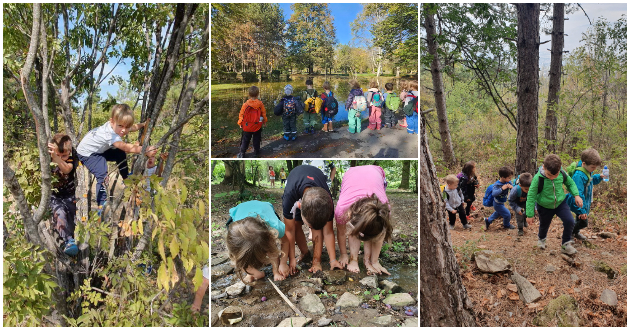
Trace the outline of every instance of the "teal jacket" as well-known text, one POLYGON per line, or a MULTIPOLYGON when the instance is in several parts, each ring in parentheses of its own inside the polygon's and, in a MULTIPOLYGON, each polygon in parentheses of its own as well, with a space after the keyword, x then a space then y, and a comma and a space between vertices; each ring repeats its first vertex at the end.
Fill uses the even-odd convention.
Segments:
MULTIPOLYGON (((578 215, 585 214, 589 214, 592 201, 593 184, 594 185, 600 184, 603 179, 600 174, 593 175, 592 172, 588 175, 580 170, 576 170, 572 178, 576 185, 579 192, 579 194, 583 201, 583 207, 578 207, 575 203, 575 198, 570 194, 566 195, 568 205, 570 206, 571 211, 578 215), (591 179, 588 179, 590 175, 591 179)), ((582 166, 581 160, 578 164, 578 166, 582 166)))
MULTIPOLYGON (((534 176, 527 196, 526 209, 526 214, 528 218, 532 218, 535 213, 534 209, 536 203, 541 206, 548 209, 555 209, 563 202, 566 196, 563 187, 564 176, 560 172, 554 180, 547 178, 541 165, 538 173, 534 176), (539 177, 543 177, 544 186, 542 192, 538 194, 539 177)), ((568 193, 574 196, 579 196, 578 188, 572 178, 567 176, 566 181, 564 184, 570 192, 568 193)))

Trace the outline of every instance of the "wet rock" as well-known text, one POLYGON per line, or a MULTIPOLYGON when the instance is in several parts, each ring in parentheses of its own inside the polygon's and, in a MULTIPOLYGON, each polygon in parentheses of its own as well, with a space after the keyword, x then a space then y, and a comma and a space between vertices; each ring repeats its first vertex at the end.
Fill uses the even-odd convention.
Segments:
POLYGON ((332 321, 332 319, 322 318, 318 320, 317 326, 319 327, 323 327, 329 325, 332 321))
POLYGON ((341 312, 341 308, 342 307, 338 306, 334 308, 334 312, 335 314, 339 314, 343 313, 341 312))
POLYGON ((211 280, 214 281, 214 280, 222 277, 232 273, 234 269, 230 264, 223 264, 213 267, 211 267, 211 280))
POLYGON ((545 271, 548 273, 553 273, 556 269, 553 265, 549 264, 545 267, 545 271))
POLYGON ((393 293, 398 293, 403 291, 403 289, 397 284, 391 281, 387 280, 383 280, 379 282, 384 291, 388 293, 389 293, 390 290, 393 293))
POLYGON ((609 289, 606 289, 601 293, 600 300, 606 304, 610 306, 617 306, 618 301, 617 296, 617 294, 613 291, 609 289))
POLYGON ((595 270, 605 273, 609 279, 613 279, 617 276, 617 272, 609 266, 603 261, 596 261, 595 264, 595 270))
POLYGON ((503 256, 493 252, 489 250, 482 250, 474 253, 474 259, 477 266, 481 272, 488 273, 497 273, 509 270, 511 266, 507 260, 503 256))
POLYGON ((303 327, 310 323, 312 320, 311 318, 299 317, 291 317, 286 319, 285 319, 278 324, 277 327, 303 327))
POLYGON ((227 293, 225 293, 220 290, 215 290, 211 291, 211 296, 210 294, 211 300, 217 300, 222 298, 227 297, 227 293))
POLYGON ((309 282, 322 288, 323 282, 321 278, 311 278, 303 281, 301 282, 309 282))
POLYGON ((347 279, 345 270, 333 270, 331 271, 325 271, 324 277, 326 282, 328 282, 328 284, 341 284, 345 283, 346 279, 347 279))
POLYGON ((362 284, 368 287, 373 288, 377 288, 378 286, 378 279, 376 275, 372 276, 369 276, 364 278, 359 282, 362 284))
POLYGON ((348 292, 345 292, 339 299, 336 304, 337 307, 354 307, 358 306, 361 302, 361 299, 353 294, 348 292))
POLYGON ((411 305, 415 305, 415 300, 412 296, 407 293, 398 293, 394 294, 391 294, 386 297, 383 301, 384 304, 388 304, 392 306, 402 307, 405 306, 411 305))
POLYGON ((527 279, 515 272, 510 276, 517 286, 518 293, 521 300, 527 304, 529 304, 538 300, 542 297, 540 293, 527 279))
POLYGON ((413 318, 409 318, 405 319, 405 320, 401 326, 402 327, 418 327, 419 325, 418 318, 414 317, 413 318))
POLYGON ((551 300, 543 310, 537 314, 532 323, 537 326, 548 326, 579 327, 581 322, 579 314, 577 301, 573 297, 566 295, 562 295, 555 299, 551 300))
POLYGON ((382 326, 386 326, 391 323, 392 319, 392 316, 390 315, 385 315, 387 316, 382 316, 377 318, 372 322, 374 323, 382 326))
POLYGON ((325 313, 325 308, 320 299, 317 295, 313 294, 306 294, 300 301, 300 306, 303 311, 313 314, 320 315, 325 313))
POLYGON ((288 291, 288 296, 300 298, 305 296, 309 294, 314 294, 318 291, 315 288, 311 287, 294 287, 288 291))
POLYGON ((238 281, 238 282, 226 288, 225 292, 230 296, 237 296, 244 292, 246 286, 242 281, 238 281))
POLYGON ((602 238, 616 238, 617 236, 617 234, 609 232, 602 232, 598 233, 598 236, 602 238))

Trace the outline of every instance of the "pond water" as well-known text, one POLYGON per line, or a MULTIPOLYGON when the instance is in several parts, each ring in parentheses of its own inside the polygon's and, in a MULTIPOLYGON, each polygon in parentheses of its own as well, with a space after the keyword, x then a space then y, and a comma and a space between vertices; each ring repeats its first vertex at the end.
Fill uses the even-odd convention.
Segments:
MULTIPOLYGON (((264 104, 268 120, 267 126, 263 130, 263 136, 281 134, 283 130, 281 117, 273 115, 274 103, 284 97, 284 86, 291 84, 294 89, 293 95, 300 95, 307 89, 304 83, 308 76, 304 75, 293 75, 291 82, 265 82, 247 83, 211 84, 211 120, 212 142, 228 139, 240 138, 241 130, 237 124, 239 111, 242 105, 247 99, 247 91, 250 86, 257 85, 260 90, 260 99, 264 104)), ((334 122, 347 122, 348 112, 345 108, 345 102, 351 89, 349 85, 350 77, 332 76, 317 76, 313 78, 315 88, 319 94, 324 91, 322 86, 326 79, 331 83, 333 92, 339 104, 339 113, 334 117, 334 122)), ((390 76, 379 78, 380 87, 384 88, 384 83, 391 82, 395 84, 394 91, 400 93, 400 79, 390 76)), ((368 89, 371 78, 359 76, 358 80, 364 92, 368 89)), ((298 133, 302 131, 303 127, 302 116, 299 116, 297 122, 298 133)), ((364 110, 362 118, 368 118, 368 113, 364 110)))

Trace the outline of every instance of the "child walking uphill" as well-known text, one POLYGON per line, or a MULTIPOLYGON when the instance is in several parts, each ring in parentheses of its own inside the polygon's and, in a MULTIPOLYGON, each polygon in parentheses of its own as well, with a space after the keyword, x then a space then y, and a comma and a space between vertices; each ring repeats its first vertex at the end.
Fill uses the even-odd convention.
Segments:
POLYGON ((574 255, 578 251, 572 246, 571 237, 575 223, 565 196, 562 186, 564 185, 572 196, 574 196, 576 205, 582 207, 583 203, 575 183, 562 168, 562 163, 560 158, 554 154, 550 154, 545 157, 544 162, 539 171, 534 177, 528 193, 526 206, 527 222, 532 225, 535 205, 536 203, 540 221, 538 237, 538 247, 542 249, 546 249, 546 240, 547 234, 552 218, 556 215, 562 220, 564 228, 562 238, 562 253, 569 255, 574 255))
POLYGON ((51 156, 52 160, 56 165, 51 173, 57 179, 53 186, 53 190, 51 193, 50 205, 55 225, 55 229, 64 243, 63 249, 64 253, 70 256, 75 256, 79 251, 74 238, 76 209, 75 198, 75 175, 78 164, 78 160, 70 138, 68 135, 61 133, 56 133, 48 144, 48 150, 51 156))
MULTIPOLYGON (((487 231, 491 223, 500 216, 503 217, 503 225, 505 229, 515 229, 517 228, 510 224, 511 216, 510 212, 504 205, 508 198, 509 190, 513 188, 510 182, 514 172, 508 167, 501 167, 498 173, 501 178, 492 185, 491 196, 493 203, 492 205, 495 211, 490 217, 484 219, 485 227, 487 231)), ((489 193, 486 190, 486 195, 489 193)), ((484 195, 484 200, 487 198, 484 195)))
POLYGON ((302 104, 299 100, 299 98, 293 96, 293 87, 289 84, 284 87, 285 96, 277 104, 274 109, 274 114, 277 116, 282 116, 284 131, 283 138, 287 141, 291 140, 292 141, 296 140, 297 136, 297 129, 296 125, 297 121, 297 116, 299 115, 302 104))
POLYGON ((396 120, 395 113, 398 109, 400 105, 400 97, 393 92, 393 84, 390 82, 385 84, 386 93, 383 96, 385 101, 385 105, 383 108, 383 127, 388 128, 395 128, 397 123, 396 120))
POLYGON ((323 126, 322 131, 327 132, 334 132, 333 125, 333 120, 334 116, 338 113, 338 103, 334 96, 333 92, 331 90, 331 84, 327 81, 322 85, 325 90, 320 97, 323 101, 321 113, 322 117, 322 122, 323 126))
POLYGON ((588 226, 588 218, 593 197, 593 186, 602 182, 603 178, 601 174, 592 174, 601 164, 601 159, 597 150, 590 148, 583 151, 581 155, 581 160, 576 164, 576 168, 572 178, 576 185, 580 196, 583 202, 582 207, 577 206, 575 198, 570 194, 565 195, 567 202, 572 212, 574 212, 576 222, 573 231, 573 237, 582 240, 587 240, 586 236, 579 233, 580 230, 588 226))
MULTIPOLYGON (((118 104, 113 106, 110 117, 110 120, 101 126, 93 129, 86 134, 77 147, 78 158, 96 178, 97 182, 96 187, 97 192, 96 197, 96 201, 99 206, 99 215, 102 210, 107 194, 104 184, 107 184, 108 178, 108 173, 107 162, 112 161, 116 162, 119 172, 123 179, 127 179, 129 171, 127 165, 126 153, 134 153, 139 154, 142 150, 142 146, 123 142, 122 137, 145 126, 145 123, 135 124, 132 109, 126 104, 118 104)), ((157 152, 157 147, 153 146, 147 148, 146 157, 154 157, 157 152)))
POLYGON ((476 174, 476 164, 474 161, 470 161, 463 165, 462 171, 457 176, 459 182, 458 186, 462 192, 466 206, 465 210, 467 220, 470 220, 470 210, 474 211, 477 209, 472 205, 476 198, 475 195, 476 188, 480 186, 476 174))
POLYGON ((335 211, 335 215, 337 226, 337 238, 340 250, 340 262, 343 266, 347 265, 348 271, 355 273, 359 272, 358 258, 361 242, 363 242, 364 252, 363 262, 369 274, 391 274, 378 262, 383 242, 391 240, 392 226, 390 220, 390 207, 386 193, 386 187, 387 183, 384 171, 381 167, 374 165, 352 167, 346 171, 342 179, 340 195, 335 211), (346 233, 348 233, 348 240, 350 252, 349 262, 346 250, 346 233), (350 231, 345 230, 349 227, 350 231))
POLYGON ((523 227, 528 227, 526 220, 525 222, 526 217, 525 212, 528 192, 531 185, 532 180, 532 176, 529 172, 525 172, 520 175, 518 179, 519 184, 511 190, 509 197, 509 206, 513 209, 515 213, 515 217, 517 221, 518 232, 518 236, 524 236, 523 227))
POLYGON ((267 123, 266 111, 264 105, 259 99, 259 88, 256 86, 251 86, 248 90, 249 99, 243 104, 239 113, 239 118, 237 124, 243 129, 241 138, 240 151, 236 158, 244 158, 250 142, 253 136, 253 142, 255 157, 260 157, 260 147, 262 131, 262 127, 267 123))
POLYGON ((314 127, 319 120, 319 116, 320 110, 322 106, 322 99, 318 97, 317 91, 313 87, 313 81, 310 79, 306 80, 306 85, 307 89, 303 92, 304 106, 304 112, 303 121, 305 126, 304 131, 305 134, 314 134, 314 127))
POLYGON ((370 87, 367 92, 367 97, 369 108, 369 123, 368 128, 372 130, 381 130, 381 120, 382 110, 384 106, 384 98, 382 94, 378 89, 378 82, 374 80, 370 82, 370 87))
POLYGON ((351 80, 350 84, 352 88, 345 104, 346 110, 348 110, 348 131, 353 134, 361 132, 361 112, 367 109, 367 101, 359 84, 357 80, 351 80))
POLYGON ((308 270, 314 273, 321 269, 321 256, 323 248, 323 242, 325 242, 330 260, 331 270, 337 268, 341 269, 344 267, 336 260, 335 249, 335 240, 333 228, 334 209, 331 194, 327 184, 327 179, 323 172, 316 167, 308 165, 301 165, 292 169, 289 174, 283 196, 283 214, 289 248, 288 246, 289 268, 287 272, 280 271, 283 276, 294 275, 296 270, 295 246, 296 242, 301 252, 300 261, 310 255, 302 227, 304 221, 312 229, 313 241, 313 256, 312 267, 308 270))
POLYGON ((243 282, 248 283, 264 278, 266 274, 258 269, 271 263, 275 281, 285 280, 284 274, 288 273, 287 259, 289 246, 285 232, 285 224, 279 219, 271 203, 253 200, 237 205, 229 210, 230 217, 227 222, 227 232, 226 243, 230 258, 234 264, 237 274, 243 282), (282 253, 277 246, 276 239, 281 239, 282 253), (249 274, 243 278, 243 272, 249 274))
POLYGON ((451 230, 453 230, 456 222, 456 214, 459 214, 459 217, 464 229, 469 229, 473 227, 468 223, 464 207, 464 196, 461 190, 458 186, 459 181, 456 176, 451 174, 445 178, 447 185, 444 190, 443 194, 443 198, 445 202, 449 218, 449 226, 451 230))

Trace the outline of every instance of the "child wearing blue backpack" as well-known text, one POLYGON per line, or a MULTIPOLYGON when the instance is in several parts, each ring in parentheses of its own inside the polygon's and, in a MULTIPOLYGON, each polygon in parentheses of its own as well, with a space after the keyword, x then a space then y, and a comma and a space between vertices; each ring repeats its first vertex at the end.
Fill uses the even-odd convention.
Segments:
POLYGON ((509 198, 509 203, 510 207, 514 210, 517 223, 518 231, 518 236, 524 236, 523 227, 528 227, 526 220, 526 216, 525 212, 528 192, 531 185, 532 176, 529 172, 524 172, 518 177, 516 185, 511 191, 509 198))
POLYGON ((503 226, 507 229, 515 229, 517 228, 510 224, 511 216, 510 211, 505 207, 504 203, 507 201, 509 192, 513 188, 511 181, 513 174, 513 170, 505 166, 499 169, 499 173, 500 179, 486 189, 483 201, 483 205, 488 207, 493 206, 495 211, 489 218, 484 218, 485 227, 487 231, 491 223, 500 216, 503 217, 503 226))
POLYGON ((284 87, 285 96, 276 105, 274 109, 274 114, 277 116, 282 116, 284 131, 283 138, 287 141, 291 140, 292 141, 296 140, 297 136, 297 116, 303 113, 303 104, 297 96, 293 96, 293 86, 289 84, 284 87))
POLYGON ((569 175, 574 170, 572 178, 576 185, 580 196, 583 202, 582 208, 576 204, 574 196, 569 193, 565 195, 567 202, 571 210, 575 215, 576 222, 572 233, 574 238, 582 240, 587 240, 585 236, 579 233, 580 230, 587 227, 589 214, 593 196, 593 186, 602 182, 603 176, 599 174, 592 174, 601 164, 601 159, 597 150, 590 148, 583 151, 581 155, 581 161, 570 165, 568 169, 569 175))

